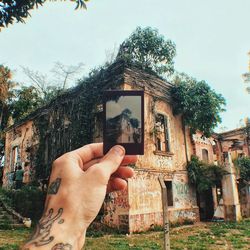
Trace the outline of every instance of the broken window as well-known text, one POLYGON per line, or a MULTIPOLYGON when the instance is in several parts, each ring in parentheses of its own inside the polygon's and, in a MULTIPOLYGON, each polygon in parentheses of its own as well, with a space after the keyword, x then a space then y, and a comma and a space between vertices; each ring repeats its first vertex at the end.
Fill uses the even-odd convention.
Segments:
POLYGON ((202 149, 202 160, 203 162, 208 163, 209 161, 208 154, 208 150, 204 149, 202 149))
POLYGON ((172 181, 164 181, 165 184, 167 189, 167 196, 168 206, 173 206, 173 192, 172 185, 172 181))
POLYGON ((156 145, 156 151, 159 151, 170 152, 169 135, 168 126, 168 122, 167 117, 162 114, 157 114, 155 120, 155 128, 156 134, 155 132, 156 139, 155 137, 156 145))
POLYGON ((14 171, 16 168, 19 161, 20 163, 20 159, 19 150, 18 146, 14 146, 12 149, 10 157, 11 161, 10 159, 11 163, 11 171, 14 171))
POLYGON ((103 128, 103 111, 99 111, 101 112, 97 112, 95 115, 95 119, 94 132, 94 138, 102 138, 103 128))

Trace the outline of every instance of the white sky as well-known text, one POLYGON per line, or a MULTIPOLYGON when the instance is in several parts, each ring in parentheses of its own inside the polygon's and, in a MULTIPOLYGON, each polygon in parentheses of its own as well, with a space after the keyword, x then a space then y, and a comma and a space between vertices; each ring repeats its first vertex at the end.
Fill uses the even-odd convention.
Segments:
POLYGON ((27 19, 25 24, 18 23, 11 26, 0 33, 0 62, 16 70, 15 80, 21 81, 27 81, 20 69, 20 64, 47 74, 57 60, 66 65, 75 65, 82 61, 85 65, 85 75, 88 70, 105 62, 107 51, 111 51, 121 43, 137 26, 158 28, 159 32, 176 43, 177 49, 177 56, 175 60, 175 68, 201 80, 206 80, 217 92, 222 94, 227 99, 227 112, 222 114, 223 122, 220 126, 226 126, 229 130, 238 126, 239 120, 250 115, 250 96, 245 91, 245 87, 241 75, 247 71, 248 58, 247 53, 250 49, 250 33, 249 29, 250 17, 250 0, 212 0, 208 1, 194 0, 128 0, 124 1, 112 0, 91 0, 88 4, 88 10, 74 10, 75 4, 69 1, 48 2, 42 7, 32 12, 32 17, 27 19))
POLYGON ((131 117, 131 118, 135 118, 139 120, 141 126, 141 97, 139 96, 121 96, 118 101, 119 102, 112 101, 108 101, 106 104, 106 113, 107 119, 110 118, 112 118, 116 116, 121 114, 121 113, 124 109, 128 109, 132 112, 131 117))

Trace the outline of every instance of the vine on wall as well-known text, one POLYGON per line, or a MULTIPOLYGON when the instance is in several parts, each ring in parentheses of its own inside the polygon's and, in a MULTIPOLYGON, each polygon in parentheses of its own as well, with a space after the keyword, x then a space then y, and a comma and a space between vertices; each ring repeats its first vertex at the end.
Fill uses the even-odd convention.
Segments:
POLYGON ((197 191, 199 192, 203 192, 208 190, 214 186, 219 186, 221 183, 222 177, 227 174, 228 174, 228 172, 224 170, 222 166, 218 166, 213 164, 208 164, 203 162, 198 159, 198 157, 193 155, 187 165, 187 168, 189 180, 191 184, 195 185, 197 191))
POLYGON ((116 68, 109 65, 106 65, 98 70, 93 70, 88 77, 79 82, 78 86, 67 93, 65 93, 53 100, 48 106, 44 108, 44 114, 37 117, 34 122, 39 138, 39 143, 34 163, 36 171, 36 179, 47 179, 50 173, 51 166, 53 161, 54 160, 65 152, 75 149, 92 142, 94 130, 94 120, 97 109, 97 105, 102 103, 102 97, 104 89, 117 89, 122 80, 116 77, 122 72, 122 66, 116 68))

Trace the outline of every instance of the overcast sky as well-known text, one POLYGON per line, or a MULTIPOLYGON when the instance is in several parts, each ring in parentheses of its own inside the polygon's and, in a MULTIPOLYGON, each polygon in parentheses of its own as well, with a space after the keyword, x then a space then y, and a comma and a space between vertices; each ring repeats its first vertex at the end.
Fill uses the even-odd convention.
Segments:
POLYGON ((139 120, 139 121, 141 125, 141 96, 121 96, 117 102, 115 101, 108 101, 106 104, 106 113, 107 119, 112 118, 121 114, 125 109, 129 109, 132 112, 131 117, 131 118, 135 118, 139 120))
POLYGON ((247 71, 248 58, 247 53, 250 49, 250 33, 249 29, 250 19, 250 0, 212 0, 208 1, 194 0, 128 0, 124 1, 112 0, 91 0, 88 4, 88 10, 74 10, 75 4, 69 1, 63 2, 49 2, 37 10, 32 11, 32 17, 27 19, 25 24, 18 23, 11 26, 0 33, 0 62, 16 70, 15 79, 21 82, 27 80, 21 72, 20 65, 45 73, 50 71, 56 61, 69 65, 75 65, 82 61, 85 65, 85 75, 89 69, 102 64, 107 59, 106 55, 121 43, 137 26, 158 28, 159 32, 176 43, 177 53, 175 60, 175 70, 186 73, 200 80, 206 80, 212 88, 223 95, 227 101, 227 111, 222 115, 223 123, 219 126, 226 126, 229 130, 237 127, 240 119, 250 115, 250 96, 245 91, 245 87, 241 75, 247 71))

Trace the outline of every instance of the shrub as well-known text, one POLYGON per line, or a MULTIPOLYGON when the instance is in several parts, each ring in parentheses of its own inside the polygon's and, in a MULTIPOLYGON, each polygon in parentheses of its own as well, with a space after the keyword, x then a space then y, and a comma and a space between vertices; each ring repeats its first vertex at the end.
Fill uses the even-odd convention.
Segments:
POLYGON ((14 210, 22 215, 22 216, 31 218, 34 222, 39 220, 41 216, 43 211, 46 194, 43 192, 37 187, 28 185, 23 187, 19 190, 7 190, 3 189, 2 194, 7 197, 8 202, 7 202, 14 210))
POLYGON ((195 185, 198 192, 201 192, 209 190, 210 188, 214 186, 219 185, 222 179, 223 175, 228 174, 228 172, 226 171, 220 166, 215 165, 211 164, 207 164, 199 160, 197 156, 192 156, 190 161, 188 163, 187 168, 189 180, 191 184, 195 185))
POLYGON ((250 157, 241 157, 239 158, 235 161, 234 162, 240 173, 240 178, 244 181, 249 182, 250 180, 250 157))

